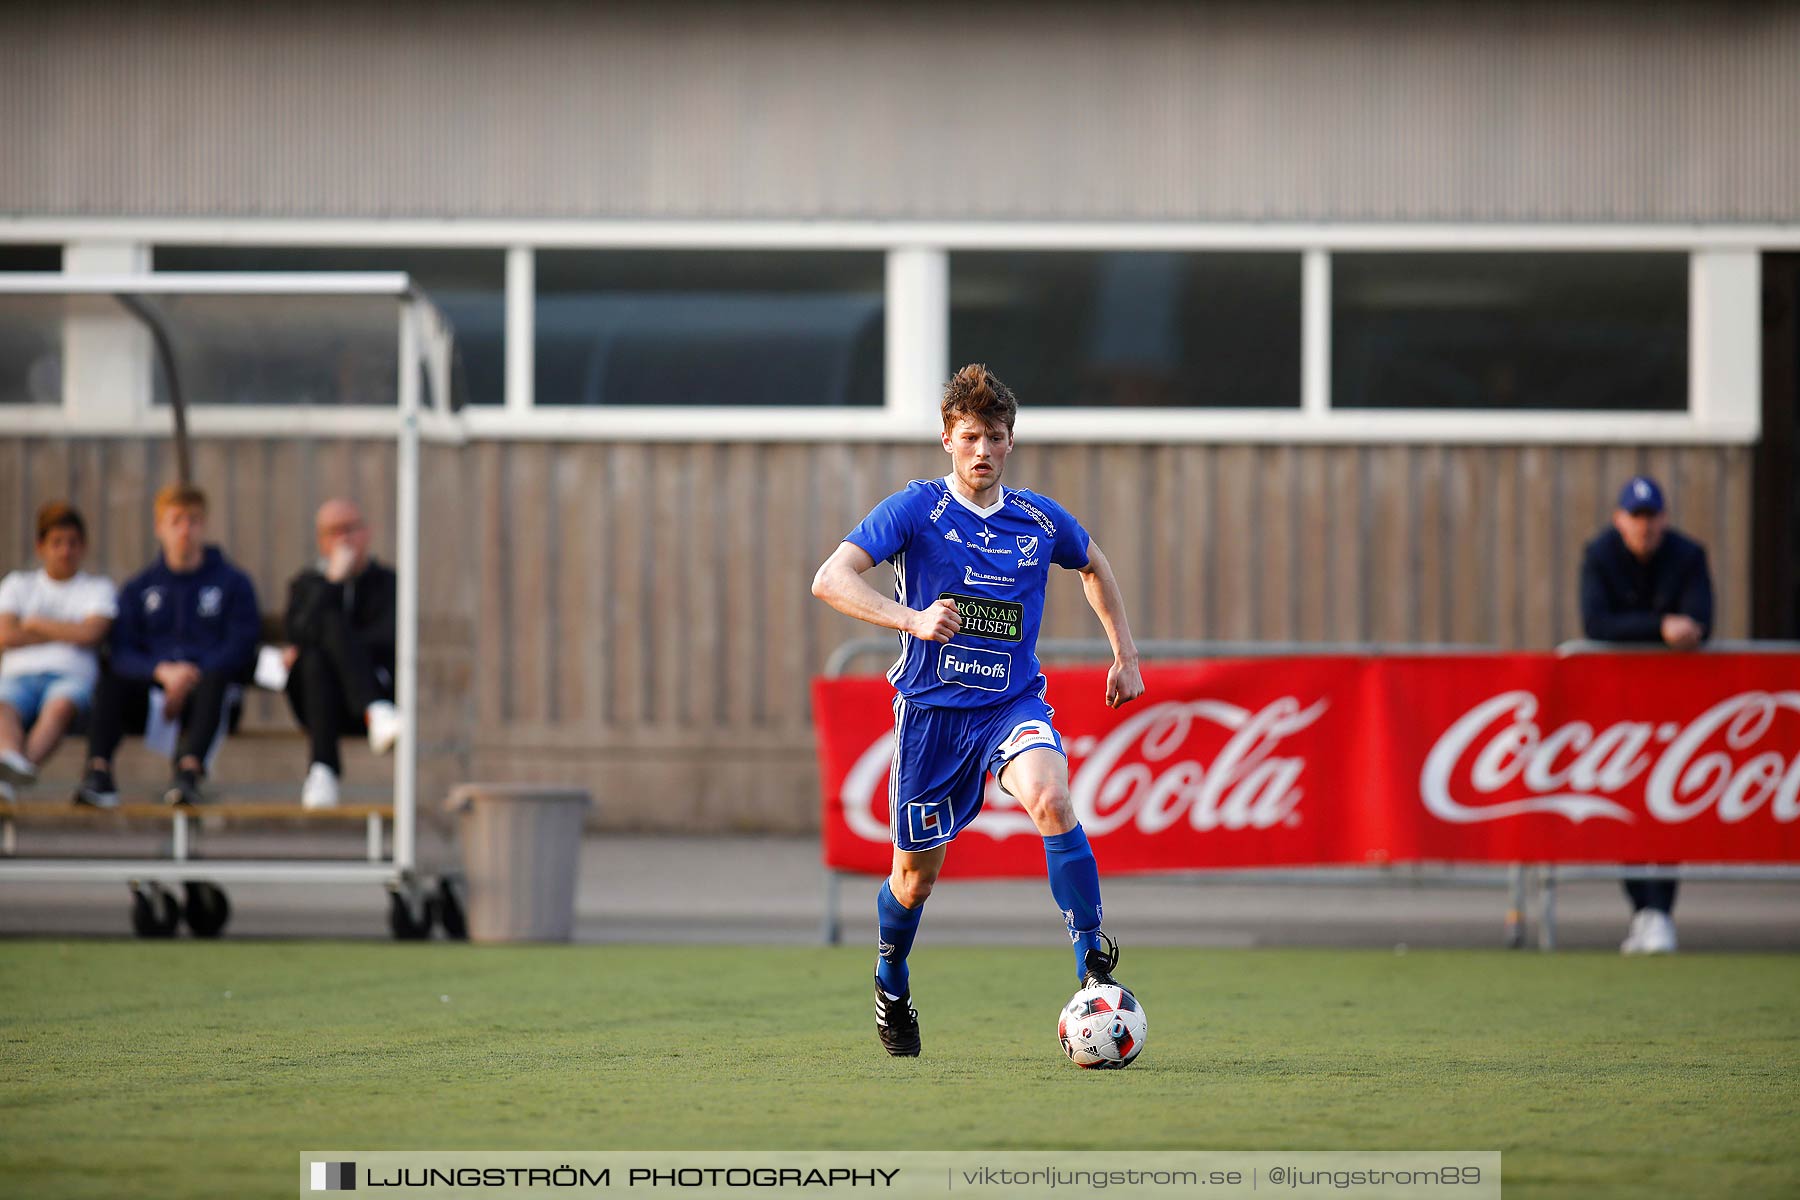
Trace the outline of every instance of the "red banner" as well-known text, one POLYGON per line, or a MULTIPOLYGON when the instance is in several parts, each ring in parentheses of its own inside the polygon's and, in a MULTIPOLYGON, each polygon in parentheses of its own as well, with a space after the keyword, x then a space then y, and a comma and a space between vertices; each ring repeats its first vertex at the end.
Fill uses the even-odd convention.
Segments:
MULTIPOLYGON (((1223 867, 1419 862, 1800 862, 1800 656, 1641 654, 1560 658, 1544 655, 1234 660, 1146 667, 1146 698, 1120 711, 1105 708, 1103 669, 1051 670, 1049 697, 1069 753, 1072 803, 1109 872, 1138 872, 1223 867)), ((892 756, 892 689, 884 679, 815 680, 814 702, 823 789, 824 862, 837 869, 885 874, 890 863, 887 780, 892 756)), ((1029 876, 1043 873, 1042 842, 1024 811, 989 779, 985 810, 956 840, 946 875, 1029 876)))

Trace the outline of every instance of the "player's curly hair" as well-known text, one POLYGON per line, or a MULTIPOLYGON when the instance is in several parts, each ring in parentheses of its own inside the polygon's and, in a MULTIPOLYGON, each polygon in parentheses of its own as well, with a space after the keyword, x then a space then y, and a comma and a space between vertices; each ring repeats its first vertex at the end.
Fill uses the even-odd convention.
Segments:
POLYGON ((85 523, 79 511, 66 502, 55 501, 44 504, 38 511, 36 521, 36 542, 41 545, 55 529, 65 528, 73 530, 82 543, 86 543, 87 537, 85 523))
POLYGON ((947 434, 959 419, 967 417, 989 426, 1003 426, 1010 437, 1013 431, 1018 407, 1017 400, 1011 390, 983 364, 973 362, 960 370, 946 383, 941 409, 944 429, 947 434))

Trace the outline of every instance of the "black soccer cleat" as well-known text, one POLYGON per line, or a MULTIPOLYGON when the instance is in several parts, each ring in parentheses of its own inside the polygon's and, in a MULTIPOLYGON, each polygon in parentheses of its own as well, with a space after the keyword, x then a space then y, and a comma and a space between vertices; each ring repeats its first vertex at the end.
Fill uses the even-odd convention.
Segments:
POLYGON ((917 1014, 912 1004, 909 989, 897 999, 890 999, 877 978, 875 985, 875 1012, 878 1037, 889 1055, 899 1057, 917 1057, 921 1051, 921 1038, 917 1014))
POLYGON ((104 809, 117 808, 119 801, 119 793, 111 771, 103 768, 90 768, 85 773, 71 800, 76 806, 104 809))
POLYGON ((1104 947, 1093 947, 1087 952, 1083 988, 1105 985, 1121 987, 1130 990, 1116 980, 1112 974, 1121 956, 1118 945, 1115 940, 1103 932, 1096 932, 1104 947))
POLYGON ((174 773, 172 780, 163 797, 165 805, 180 807, 192 807, 201 803, 202 797, 200 771, 188 768, 178 768, 174 773))

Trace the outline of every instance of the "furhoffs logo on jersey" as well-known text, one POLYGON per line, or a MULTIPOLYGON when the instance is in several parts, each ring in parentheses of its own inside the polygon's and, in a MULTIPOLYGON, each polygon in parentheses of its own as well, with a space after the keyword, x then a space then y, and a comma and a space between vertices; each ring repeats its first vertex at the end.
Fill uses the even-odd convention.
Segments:
POLYGON ((1004 692, 1009 687, 1012 658, 1011 653, 966 646, 958 646, 953 642, 940 647, 937 664, 938 679, 942 682, 968 687, 983 691, 1004 692))

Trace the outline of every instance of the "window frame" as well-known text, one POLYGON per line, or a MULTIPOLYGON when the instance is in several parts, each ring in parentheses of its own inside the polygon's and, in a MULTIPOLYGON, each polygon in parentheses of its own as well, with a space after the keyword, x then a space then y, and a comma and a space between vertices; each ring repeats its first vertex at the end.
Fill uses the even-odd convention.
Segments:
MULTIPOLYGON (((500 250, 506 258, 505 403, 468 408, 454 418, 470 438, 527 440, 772 441, 909 441, 937 434, 937 393, 948 373, 948 255, 957 250, 1291 251, 1302 258, 1300 398, 1295 409, 1032 408, 1027 396, 1018 432, 1030 441, 1329 443, 1754 444, 1760 436, 1760 253, 1800 248, 1800 228, 1775 225, 1384 225, 1084 224, 1015 222, 595 221, 148 219, 22 217, 0 222, 0 241, 65 245, 64 273, 80 273, 86 249, 235 244, 500 250), (1687 408, 1677 412, 1618 412, 1334 409, 1330 403, 1331 255, 1341 251, 1673 251, 1690 256, 1687 408), (540 249, 874 250, 885 254, 886 368, 883 405, 864 409, 671 407, 564 409, 533 404, 534 261, 540 249)), ((198 432, 266 435, 373 432, 392 420, 391 409, 196 406, 198 432)), ((164 415, 141 402, 93 414, 72 414, 66 394, 63 405, 0 408, 0 432, 27 434, 80 430, 101 433, 160 433, 164 415)))

